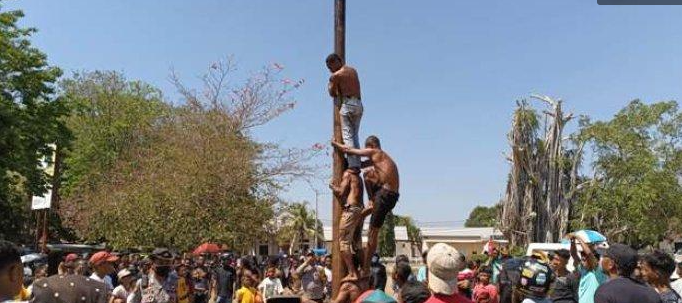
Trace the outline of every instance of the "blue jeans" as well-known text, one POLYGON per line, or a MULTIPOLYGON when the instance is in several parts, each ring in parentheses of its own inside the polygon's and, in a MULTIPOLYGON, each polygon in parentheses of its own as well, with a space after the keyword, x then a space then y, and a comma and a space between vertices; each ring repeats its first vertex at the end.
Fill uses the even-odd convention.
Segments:
POLYGON ((231 302, 231 298, 226 296, 217 296, 217 298, 216 303, 229 303, 231 302))
MULTIPOLYGON (((344 145, 357 149, 360 148, 359 135, 359 129, 363 111, 363 106, 361 100, 356 98, 343 98, 340 110, 342 133, 343 141, 344 145)), ((347 155, 348 163, 348 168, 360 168, 361 164, 360 156, 351 155, 347 155)))

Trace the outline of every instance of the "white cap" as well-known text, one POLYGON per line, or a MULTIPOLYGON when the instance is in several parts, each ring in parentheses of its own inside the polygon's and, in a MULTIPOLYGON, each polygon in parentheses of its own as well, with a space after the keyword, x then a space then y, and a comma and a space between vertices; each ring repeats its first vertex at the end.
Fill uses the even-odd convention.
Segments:
POLYGON ((127 269, 123 269, 118 272, 117 276, 119 280, 123 279, 124 277, 132 275, 132 273, 127 269))
POLYGON ((449 245, 442 243, 438 243, 429 249, 427 257, 428 279, 429 288, 435 293, 439 294, 450 295, 457 292, 457 276, 460 270, 462 270, 464 266, 460 259, 461 254, 454 248, 449 245))

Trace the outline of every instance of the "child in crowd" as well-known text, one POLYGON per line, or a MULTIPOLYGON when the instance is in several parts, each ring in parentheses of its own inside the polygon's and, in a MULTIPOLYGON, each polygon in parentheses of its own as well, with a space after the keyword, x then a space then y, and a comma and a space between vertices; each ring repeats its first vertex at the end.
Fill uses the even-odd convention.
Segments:
POLYGON ((241 288, 237 291, 236 296, 236 303, 256 303, 257 291, 254 287, 255 286, 255 282, 250 274, 246 274, 242 276, 242 281, 241 288))
POLYGON ((490 267, 484 266, 479 271, 478 276, 478 280, 477 284, 473 287, 473 298, 474 302, 496 303, 500 302, 499 301, 498 293, 496 285, 490 284, 490 280, 492 275, 492 271, 490 267))
POLYGON ((276 267, 272 265, 266 270, 266 276, 260 284, 259 283, 258 289, 263 296, 265 303, 270 298, 277 295, 281 295, 284 291, 280 280, 276 275, 276 267))

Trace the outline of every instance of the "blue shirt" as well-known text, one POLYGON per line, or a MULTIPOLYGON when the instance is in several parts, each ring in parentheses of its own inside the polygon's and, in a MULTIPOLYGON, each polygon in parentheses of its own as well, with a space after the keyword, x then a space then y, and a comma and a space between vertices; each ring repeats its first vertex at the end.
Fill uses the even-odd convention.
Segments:
POLYGON ((427 274, 427 270, 426 266, 421 266, 418 270, 417 274, 416 279, 418 282, 426 282, 427 278, 426 276, 427 274))
POLYGON ((597 288, 608 279, 604 273, 601 267, 597 267, 591 271, 589 271, 580 264, 577 269, 580 274, 580 279, 578 293, 579 303, 594 303, 594 299, 597 288))

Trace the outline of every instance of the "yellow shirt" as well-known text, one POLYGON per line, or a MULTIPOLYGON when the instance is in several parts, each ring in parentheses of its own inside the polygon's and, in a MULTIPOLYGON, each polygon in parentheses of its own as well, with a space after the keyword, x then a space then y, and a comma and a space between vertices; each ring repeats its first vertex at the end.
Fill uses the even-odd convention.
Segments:
POLYGON ((189 303, 189 287, 185 278, 179 278, 178 281, 178 285, 176 291, 178 299, 178 303, 189 303))
POLYGON ((242 286, 237 292, 236 294, 238 303, 255 303, 256 291, 254 288, 249 288, 242 286))

